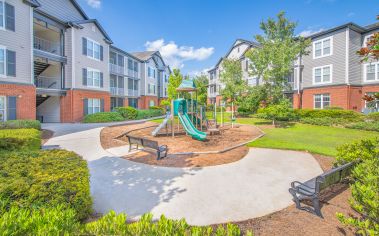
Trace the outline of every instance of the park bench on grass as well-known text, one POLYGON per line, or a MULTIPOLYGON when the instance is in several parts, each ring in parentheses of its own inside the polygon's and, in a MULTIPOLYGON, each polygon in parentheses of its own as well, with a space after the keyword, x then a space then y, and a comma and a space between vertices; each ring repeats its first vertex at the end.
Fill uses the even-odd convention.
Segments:
POLYGON ((158 160, 162 159, 167 156, 168 149, 167 145, 163 145, 159 146, 157 141, 150 140, 148 139, 135 137, 127 135, 129 144, 129 151, 133 150, 134 149, 138 150, 139 145, 143 146, 145 148, 154 149, 152 150, 156 151, 157 159, 158 160), (135 149, 134 147, 133 149, 133 145, 136 145, 135 149))
POLYGON ((293 200, 296 204, 296 208, 303 210, 309 211, 313 213, 322 218, 323 218, 321 211, 320 200, 320 192, 325 189, 344 180, 348 176, 353 165, 352 162, 337 167, 327 171, 324 173, 314 178, 303 183, 296 181, 292 182, 289 191, 293 195, 293 200), (303 200, 311 200, 313 205, 313 209, 309 207, 302 207, 300 202, 303 200))

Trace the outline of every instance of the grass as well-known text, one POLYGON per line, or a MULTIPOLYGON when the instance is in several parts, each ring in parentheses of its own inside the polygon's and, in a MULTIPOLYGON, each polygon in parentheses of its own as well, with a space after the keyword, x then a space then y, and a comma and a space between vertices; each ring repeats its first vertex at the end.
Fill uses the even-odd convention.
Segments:
POLYGON ((362 139, 379 137, 379 133, 377 132, 357 130, 351 129, 312 125, 296 123, 284 128, 262 128, 266 132, 265 136, 247 145, 253 147, 271 148, 306 151, 317 154, 329 156, 334 156, 337 154, 336 147, 340 145, 362 139))

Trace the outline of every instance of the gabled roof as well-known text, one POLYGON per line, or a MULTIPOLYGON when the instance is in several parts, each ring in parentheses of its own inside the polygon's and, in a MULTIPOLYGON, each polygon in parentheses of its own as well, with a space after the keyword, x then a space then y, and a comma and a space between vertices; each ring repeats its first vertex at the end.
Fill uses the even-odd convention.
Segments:
POLYGON ((131 54, 143 61, 146 61, 153 57, 154 54, 158 52, 159 51, 145 51, 141 52, 134 52, 131 54))
POLYGON ((106 40, 109 44, 112 44, 113 43, 111 39, 104 29, 96 19, 88 19, 90 20, 85 20, 75 21, 69 22, 74 25, 78 25, 90 23, 94 23, 97 26, 104 36, 106 40))
MULTIPOLYGON (((236 39, 232 46, 225 55, 224 58, 226 58, 231 52, 234 48, 243 44, 248 44, 249 46, 249 48, 254 47, 259 47, 259 44, 255 42, 243 39, 236 39)), ((216 67, 219 65, 214 66, 216 67)), ((244 54, 246 51, 245 49, 245 51, 244 54)))
POLYGON ((33 7, 39 7, 42 5, 36 0, 23 0, 24 2, 25 3, 26 3, 33 7))
POLYGON ((110 47, 111 51, 112 49, 128 56, 138 61, 142 62, 142 60, 133 55, 132 54, 125 51, 113 45, 111 45, 110 47))
POLYGON ((345 24, 326 30, 310 35, 304 38, 308 38, 312 39, 321 36, 337 31, 348 27, 352 29, 357 32, 361 33, 365 33, 379 27, 379 25, 377 24, 373 24, 365 27, 359 26, 359 25, 352 22, 350 22, 345 24))
POLYGON ((365 27, 367 31, 371 31, 374 30, 379 29, 379 22, 372 24, 365 26, 365 27))
MULTIPOLYGON (((77 10, 82 16, 85 20, 89 20, 89 18, 84 11, 80 6, 76 0, 70 0, 70 1, 74 6, 77 10)), ((41 6, 41 4, 37 1, 39 0, 24 0, 24 2, 29 3, 32 7, 36 7, 36 8, 41 6)))

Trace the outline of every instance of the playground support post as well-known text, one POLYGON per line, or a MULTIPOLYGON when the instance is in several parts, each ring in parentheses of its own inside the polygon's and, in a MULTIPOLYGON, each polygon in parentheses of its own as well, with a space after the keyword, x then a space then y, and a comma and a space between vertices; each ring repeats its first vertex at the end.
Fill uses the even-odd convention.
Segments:
POLYGON ((223 106, 221 106, 221 127, 223 127, 223 122, 224 124, 223 117, 223 106))
POLYGON ((174 137, 174 100, 172 100, 171 103, 171 123, 172 137, 174 137))

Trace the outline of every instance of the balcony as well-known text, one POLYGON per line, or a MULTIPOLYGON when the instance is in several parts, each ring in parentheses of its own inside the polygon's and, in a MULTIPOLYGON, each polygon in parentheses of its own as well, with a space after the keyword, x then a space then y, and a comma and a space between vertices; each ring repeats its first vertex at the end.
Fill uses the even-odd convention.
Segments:
POLYGON ((57 77, 56 77, 39 76, 35 78, 35 84, 37 88, 50 89, 60 89, 62 88, 61 83, 61 78, 57 77))
POLYGON ((109 67, 110 73, 117 74, 119 74, 124 75, 125 69, 124 67, 111 63, 109 63, 109 67))
POLYGON ((47 52, 52 53, 57 55, 61 55, 61 50, 60 43, 58 42, 54 42, 35 36, 34 37, 34 49, 36 49, 47 52))
POLYGON ((138 97, 139 95, 139 91, 138 90, 128 89, 128 91, 127 96, 134 97, 138 97))
POLYGON ((127 69, 127 75, 132 78, 139 78, 139 72, 133 71, 135 70, 127 69))
POLYGON ((110 87, 110 91, 111 95, 116 96, 125 96, 125 93, 124 88, 112 87, 110 87))

